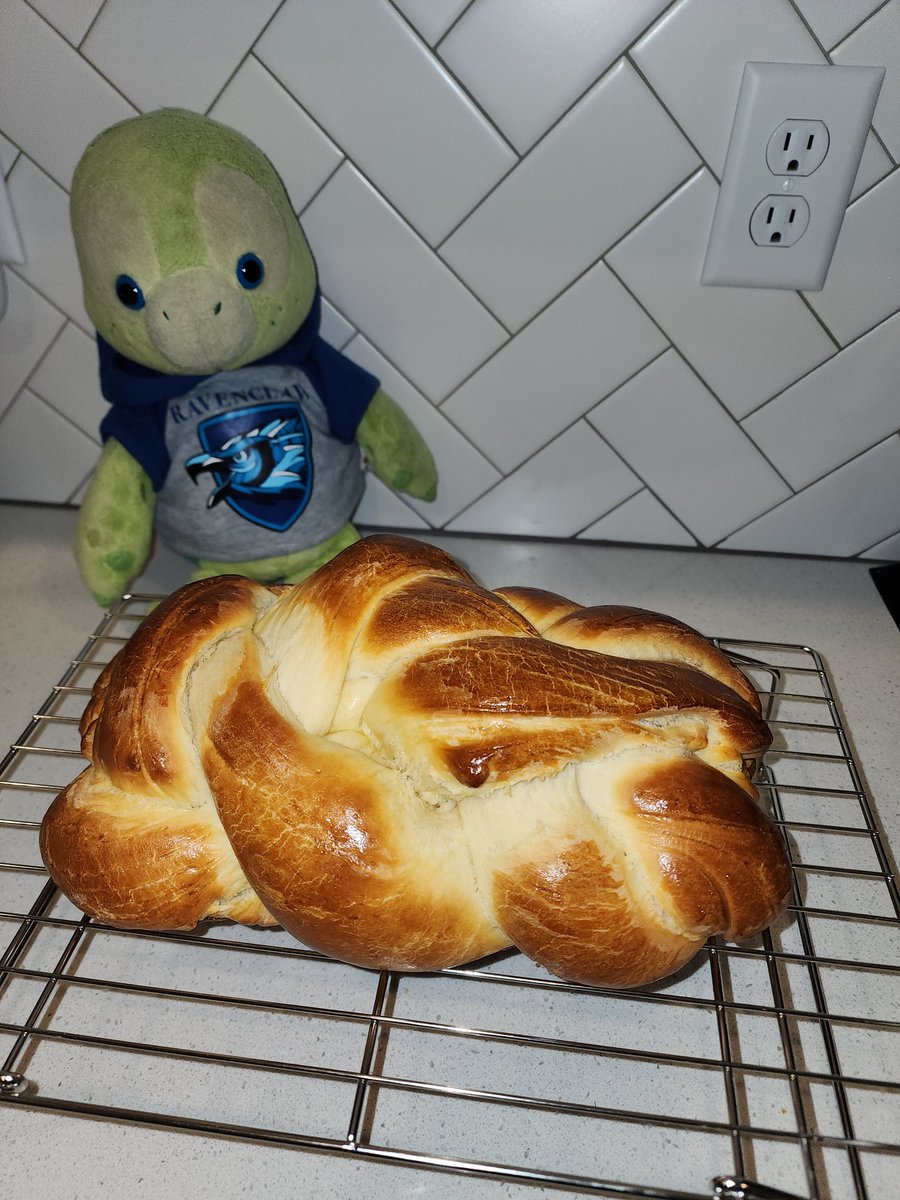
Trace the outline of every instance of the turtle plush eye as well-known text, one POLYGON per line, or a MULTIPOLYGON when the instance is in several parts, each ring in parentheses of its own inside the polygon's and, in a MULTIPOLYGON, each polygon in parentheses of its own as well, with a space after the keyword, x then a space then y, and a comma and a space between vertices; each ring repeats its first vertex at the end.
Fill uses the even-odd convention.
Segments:
POLYGON ((133 278, 124 274, 117 276, 115 285, 116 295, 123 306, 132 310, 138 310, 144 307, 145 301, 141 288, 133 278))
POLYGON ((264 266, 260 258, 255 253, 245 253, 238 260, 236 270, 237 280, 243 288, 251 290, 259 286, 263 280, 265 272, 264 266))

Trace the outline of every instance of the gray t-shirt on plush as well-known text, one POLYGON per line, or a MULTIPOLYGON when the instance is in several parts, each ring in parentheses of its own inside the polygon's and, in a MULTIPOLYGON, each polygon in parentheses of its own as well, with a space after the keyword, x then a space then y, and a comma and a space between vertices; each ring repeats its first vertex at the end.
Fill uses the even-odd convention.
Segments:
POLYGON ((268 365, 215 374, 187 393, 168 402, 164 435, 171 464, 158 498, 157 523, 161 537, 171 548, 188 557, 226 562, 272 557, 308 548, 334 535, 350 518, 364 490, 362 458, 358 445, 344 443, 331 434, 325 407, 306 374, 296 366, 268 365))

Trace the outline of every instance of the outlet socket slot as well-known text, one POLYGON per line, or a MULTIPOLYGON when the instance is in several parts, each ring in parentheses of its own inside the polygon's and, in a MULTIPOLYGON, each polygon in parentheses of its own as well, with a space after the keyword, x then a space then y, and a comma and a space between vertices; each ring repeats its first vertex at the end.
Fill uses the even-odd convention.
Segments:
POLYGON ((819 168, 825 160, 830 145, 830 136, 826 124, 820 120, 788 119, 780 124, 772 134, 766 146, 766 162, 771 172, 777 176, 792 176, 807 177, 819 168))
POLYGON ((784 249, 788 249, 799 241, 809 225, 810 211, 807 201, 801 196, 772 194, 764 198, 755 208, 750 218, 750 235, 756 246, 784 249))

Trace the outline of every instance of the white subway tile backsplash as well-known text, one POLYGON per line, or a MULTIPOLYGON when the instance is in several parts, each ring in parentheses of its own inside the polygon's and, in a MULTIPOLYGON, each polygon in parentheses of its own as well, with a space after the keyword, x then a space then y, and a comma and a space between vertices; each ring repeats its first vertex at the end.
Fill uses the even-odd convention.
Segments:
POLYGON ((287 0, 257 45, 256 53, 378 189, 431 243, 442 239, 515 162, 514 154, 390 4, 362 0, 287 0))
POLYGON ((78 158, 90 140, 108 125, 136 114, 134 109, 49 25, 22 0, 8 0, 0 6, 0 78, 3 88, 2 124, 6 133, 55 180, 68 188, 78 158), (65 97, 65 103, 51 110, 43 100, 49 93, 65 97))
POLYGON ((626 464, 583 422, 578 422, 535 455, 447 526, 451 531, 482 532, 496 530, 500 521, 507 533, 533 536, 571 537, 583 526, 586 514, 597 517, 640 488, 640 482, 626 464))
POLYGON ((324 340, 334 347, 342 350, 355 335, 357 331, 333 305, 323 295, 321 307, 321 313, 320 334, 324 340))
POLYGON ((900 170, 895 170, 847 210, 824 287, 821 291, 806 293, 808 301, 843 346, 900 308, 900 237, 885 237, 885 229, 900 226, 900 170))
POLYGON ((790 4, 780 0, 753 0, 752 4, 736 0, 682 0, 670 7, 631 52, 642 72, 718 177, 723 167, 744 67, 747 61, 824 63, 825 57, 790 4))
POLYGON ((396 6, 407 18, 426 42, 433 45, 446 33, 449 28, 471 2, 471 0, 394 0, 396 6))
POLYGON ((900 436, 894 435, 794 496, 720 543, 723 548, 849 557, 870 549, 874 539, 890 539, 896 531, 900 506, 900 436))
POLYGON ((401 497, 406 505, 416 510, 429 525, 439 527, 456 515, 501 478, 500 474, 456 428, 362 337, 356 337, 345 350, 350 358, 379 378, 384 389, 406 413, 428 445, 434 458, 438 474, 438 495, 432 503, 405 495, 401 497))
POLYGON ((25 388, 0 420, 0 473, 6 498, 16 500, 65 503, 91 469, 99 453, 99 446, 31 392, 25 388))
POLYGON ((661 11, 667 0, 615 0, 599 5, 593 0, 558 0, 553 5, 537 0, 480 0, 467 10, 441 44, 440 55, 521 154, 526 152, 661 11))
POLYGON ((6 269, 11 305, 0 326, 0 496, 80 503, 95 457, 102 414, 93 331, 84 308, 65 192, 74 164, 95 132, 133 112, 170 104, 207 112, 246 133, 267 153, 286 185, 318 260, 323 288, 322 335, 378 375, 425 436, 439 467, 438 497, 434 505, 397 494, 370 474, 356 520, 363 525, 558 536, 585 539, 688 545, 714 540, 738 547, 900 558, 900 507, 896 498, 900 308, 900 169, 900 0, 311 0, 6 0, 0 3, 0 157, 28 261, 6 269), (820 293, 700 287, 699 278, 744 64, 751 60, 823 62, 822 45, 839 61, 884 64, 888 72, 826 285, 820 293))
POLYGON ((851 191, 850 204, 862 194, 894 169, 894 164, 871 129, 867 136, 856 177, 851 191))
POLYGON ((81 48, 84 55, 142 111, 175 105, 205 113, 279 5, 279 0, 255 0, 251 5, 241 0, 155 0, 151 3, 134 4, 131 0, 107 0, 81 48))
POLYGON ((64 324, 64 316, 9 269, 4 271, 8 292, 8 304, 6 313, 0 321, 0 417, 6 410, 41 358, 46 352, 64 324))
POLYGON ((5 177, 11 169, 19 153, 19 149, 14 143, 4 136, 0 135, 0 169, 5 177))
POLYGON ((834 46, 883 4, 885 0, 793 0, 796 6, 827 50, 834 46))
POLYGON ((25 262, 15 270, 88 332, 93 328, 83 304, 81 278, 69 221, 68 194, 27 157, 22 154, 14 165, 8 180, 9 193, 25 253, 25 262))
POLYGON ((895 161, 900 160, 900 0, 891 0, 833 51, 832 56, 835 63, 846 65, 870 65, 885 66, 886 72, 872 122, 895 161))
POLYGON ((353 522, 358 525, 416 530, 424 530, 429 528, 428 524, 404 502, 402 498, 369 471, 366 477, 365 489, 359 504, 352 517, 353 522))
POLYGON ((343 154, 263 65, 251 55, 246 58, 209 112, 210 116, 238 130, 254 141, 268 157, 283 181, 295 211, 305 207, 343 159, 343 154))
POLYGON ((701 286, 700 277, 717 197, 717 186, 708 172, 702 170, 608 254, 607 261, 734 416, 741 418, 836 352, 831 340, 795 292, 783 291, 701 286))
POLYGON ((473 375, 442 405, 442 411, 505 472, 513 469, 666 347, 666 340, 602 262, 584 276, 473 375))
POLYGON ((507 338, 502 328, 396 212, 351 165, 343 165, 302 215, 303 225, 319 265, 323 288, 335 304, 430 400, 441 399, 507 338))
POLYGON ((99 425, 109 407, 100 392, 96 341, 70 322, 66 326, 29 380, 29 388, 93 439, 99 442, 99 425))
POLYGON ((868 549, 860 556, 867 559, 894 561, 900 561, 900 531, 868 549))
POLYGON ((661 545, 696 546, 698 542, 687 530, 646 487, 582 531, 578 536, 583 539, 661 545))
POLYGON ((74 46, 78 45, 85 35, 103 4, 103 0, 29 0, 30 5, 38 12, 61 34, 74 46))
POLYGON ((441 255, 472 286, 507 327, 517 329, 630 228, 696 167, 697 157, 630 65, 621 61, 505 180, 441 247, 441 255))
POLYGON ((751 441, 675 352, 668 351, 588 413, 588 420, 700 541, 708 546, 789 495, 790 490, 751 441))
POLYGON ((897 314, 745 419, 742 426, 795 489, 802 488, 883 439, 900 428, 900 315, 897 314))

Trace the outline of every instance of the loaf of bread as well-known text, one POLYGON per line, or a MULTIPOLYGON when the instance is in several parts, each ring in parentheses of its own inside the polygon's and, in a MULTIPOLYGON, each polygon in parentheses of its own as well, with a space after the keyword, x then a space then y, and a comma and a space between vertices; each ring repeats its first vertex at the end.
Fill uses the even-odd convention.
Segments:
POLYGON ((742 940, 771 922, 786 901, 790 874, 781 838, 759 808, 749 774, 771 740, 753 687, 725 656, 691 628, 662 615, 625 607, 583 608, 559 596, 526 587, 484 591, 453 559, 433 546, 401 537, 375 536, 354 544, 299 586, 268 588, 238 576, 222 576, 182 587, 149 616, 101 675, 82 721, 83 752, 91 764, 55 800, 42 823, 41 850, 50 874, 70 900, 100 921, 124 927, 187 929, 210 917, 284 928, 310 947, 361 966, 428 971, 465 963, 514 945, 555 975, 593 985, 633 986, 663 977, 689 960, 711 934, 742 940))

